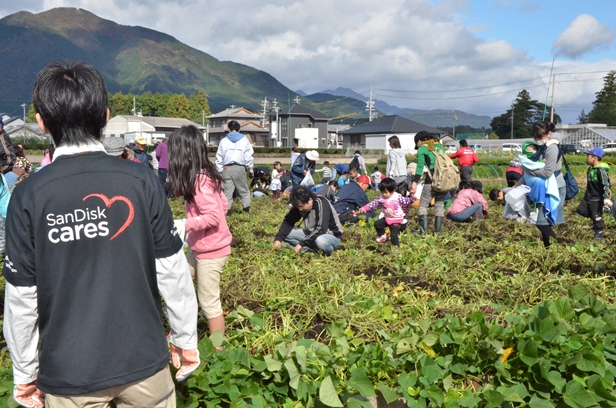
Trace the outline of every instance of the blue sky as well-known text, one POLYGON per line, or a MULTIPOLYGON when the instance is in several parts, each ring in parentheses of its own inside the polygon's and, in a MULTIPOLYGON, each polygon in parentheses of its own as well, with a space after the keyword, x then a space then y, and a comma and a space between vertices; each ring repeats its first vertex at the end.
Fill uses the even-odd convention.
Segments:
POLYGON ((312 93, 344 86, 367 95, 372 85, 376 98, 401 107, 420 109, 453 109, 481 115, 496 116, 505 112, 522 89, 529 91, 533 99, 545 102, 553 57, 556 71, 555 106, 564 123, 574 123, 582 110, 589 111, 607 73, 616 69, 616 0, 383 0, 376 3, 372 0, 56 0, 0 0, 0 18, 21 10, 37 13, 56 7, 78 7, 121 24, 143 26, 169 34, 188 45, 220 59, 242 63, 267 72, 291 89, 312 93))

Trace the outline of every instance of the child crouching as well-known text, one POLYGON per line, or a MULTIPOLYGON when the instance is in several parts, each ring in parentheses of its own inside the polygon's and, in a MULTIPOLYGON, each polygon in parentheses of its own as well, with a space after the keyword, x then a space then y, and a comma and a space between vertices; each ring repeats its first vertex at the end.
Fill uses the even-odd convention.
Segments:
POLYGON ((402 225, 408 212, 410 205, 416 200, 415 197, 405 197, 396 192, 396 181, 389 177, 382 180, 379 186, 380 196, 371 202, 362 207, 352 215, 356 216, 358 214, 381 207, 385 217, 375 221, 374 226, 378 235, 377 242, 382 243, 387 242, 388 236, 385 232, 385 228, 389 225, 392 245, 399 246, 399 233, 402 225))

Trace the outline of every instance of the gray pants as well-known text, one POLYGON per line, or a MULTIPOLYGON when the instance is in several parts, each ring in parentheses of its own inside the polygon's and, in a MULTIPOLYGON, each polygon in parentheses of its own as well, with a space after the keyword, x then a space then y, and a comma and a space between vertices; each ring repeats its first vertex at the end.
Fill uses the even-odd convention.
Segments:
POLYGON ((233 194, 236 189, 242 201, 243 208, 246 209, 250 207, 251 197, 250 190, 247 181, 245 167, 239 165, 225 166, 221 174, 224 184, 224 193, 227 199, 230 211, 233 201, 233 194))
POLYGON ((432 190, 432 184, 425 184, 422 190, 422 194, 421 194, 418 212, 418 215, 427 215, 427 210, 433 197, 435 198, 435 216, 442 217, 444 216, 444 201, 447 193, 438 193, 432 190))

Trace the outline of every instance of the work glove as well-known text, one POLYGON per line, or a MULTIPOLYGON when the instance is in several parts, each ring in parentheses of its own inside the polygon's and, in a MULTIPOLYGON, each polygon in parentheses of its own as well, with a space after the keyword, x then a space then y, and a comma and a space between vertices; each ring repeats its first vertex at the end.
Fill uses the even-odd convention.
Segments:
POLYGON ((178 235, 184 243, 186 240, 185 219, 177 219, 179 220, 174 220, 174 224, 178 233, 178 235))
POLYGON ((188 350, 182 349, 170 343, 170 351, 172 364, 178 370, 175 376, 178 381, 183 381, 193 372, 199 367, 200 361, 198 348, 188 350))
POLYGON ((254 170, 252 169, 250 169, 249 172, 250 177, 253 178, 254 178, 254 170))
POLYGON ((605 205, 608 209, 612 207, 613 203, 610 199, 604 199, 604 207, 605 205))
POLYGON ((13 396, 14 400, 21 406, 31 408, 42 408, 45 406, 44 399, 44 393, 36 387, 36 381, 33 381, 27 384, 14 384, 13 396))

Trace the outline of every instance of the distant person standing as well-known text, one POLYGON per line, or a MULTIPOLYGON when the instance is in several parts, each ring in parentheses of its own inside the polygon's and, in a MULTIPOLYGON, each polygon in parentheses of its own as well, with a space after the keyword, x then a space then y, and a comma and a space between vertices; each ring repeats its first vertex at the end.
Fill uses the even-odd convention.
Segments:
POLYGON ((166 195, 169 196, 169 192, 167 184, 168 166, 169 161, 168 154, 168 138, 167 138, 157 145, 155 152, 155 155, 158 161, 158 176, 160 181, 163 186, 166 195))
POLYGON ((389 145, 391 149, 388 155, 386 170, 386 177, 393 178, 396 182, 398 184, 405 182, 407 178, 406 168, 407 164, 405 156, 399 138, 394 135, 388 139, 389 145))
POLYGON ((152 168, 155 174, 158 175, 158 169, 159 165, 158 160, 156 156, 156 150, 159 144, 158 142, 154 144, 153 149, 154 150, 147 154, 150 155, 152 168))
POLYGON ((349 168, 353 167, 357 168, 359 175, 363 174, 367 175, 367 172, 365 160, 361 154, 360 150, 356 150, 352 159, 349 165, 349 168))
POLYGON ((293 146, 291 150, 290 165, 292 167, 294 165, 295 161, 299 156, 300 154, 298 150, 297 146, 293 146))
POLYGON ((9 136, 4 129, 4 123, 0 117, 0 171, 5 175, 11 171, 13 167, 16 162, 16 156, 9 136))
POLYGON ((142 164, 147 165, 148 163, 147 154, 145 151, 145 149, 147 145, 147 140, 143 137, 141 136, 135 139, 134 147, 130 148, 133 150, 136 160, 137 158, 142 164))
POLYGON ((243 134, 239 133, 241 127, 238 121, 233 120, 228 123, 229 132, 225 138, 220 141, 216 157, 216 164, 217 170, 221 173, 224 184, 224 192, 228 202, 228 210, 227 215, 231 214, 231 209, 233 201, 233 193, 237 190, 242 202, 244 212, 250 212, 251 195, 246 176, 245 170, 248 168, 251 178, 254 176, 253 165, 253 157, 254 151, 250 142, 243 134))
POLYGON ((470 149, 466 140, 459 140, 460 147, 455 153, 447 155, 452 159, 458 159, 458 163, 460 168, 460 181, 459 190, 461 190, 467 186, 472 180, 473 165, 479 161, 478 157, 474 150, 470 149))

